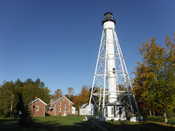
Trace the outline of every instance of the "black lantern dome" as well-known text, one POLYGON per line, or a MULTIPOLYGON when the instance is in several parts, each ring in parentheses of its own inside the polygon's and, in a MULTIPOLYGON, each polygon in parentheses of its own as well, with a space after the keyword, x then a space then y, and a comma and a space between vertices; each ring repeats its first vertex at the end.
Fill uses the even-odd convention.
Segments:
POLYGON ((108 21, 113 21, 115 24, 116 22, 111 12, 107 12, 105 13, 104 14, 104 18, 102 22, 102 24, 103 24, 108 21))

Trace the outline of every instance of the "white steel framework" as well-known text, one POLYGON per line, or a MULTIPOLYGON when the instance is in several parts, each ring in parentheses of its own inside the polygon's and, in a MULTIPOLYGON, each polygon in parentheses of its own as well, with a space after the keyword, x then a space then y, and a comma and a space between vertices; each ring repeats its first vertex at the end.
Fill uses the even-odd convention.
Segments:
POLYGON ((99 118, 105 120, 124 120, 128 119, 132 117, 138 113, 138 109, 137 104, 135 100, 135 98, 131 91, 132 87, 132 85, 129 76, 124 58, 115 29, 115 23, 116 23, 112 15, 112 13, 108 12, 104 14, 103 27, 103 29, 98 54, 96 66, 91 89, 91 93, 90 97, 89 104, 93 104, 94 110, 93 108, 94 115, 95 115, 99 118))

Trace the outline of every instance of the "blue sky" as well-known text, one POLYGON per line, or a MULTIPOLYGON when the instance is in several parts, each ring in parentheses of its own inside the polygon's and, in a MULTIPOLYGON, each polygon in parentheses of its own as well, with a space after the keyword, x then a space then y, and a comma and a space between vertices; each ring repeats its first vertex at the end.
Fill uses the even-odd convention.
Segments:
POLYGON ((106 11, 112 11, 117 20, 116 30, 118 34, 119 40, 124 53, 125 59, 130 73, 134 72, 138 61, 140 61, 140 58, 138 49, 141 45, 144 42, 152 37, 156 37, 159 43, 163 42, 166 35, 172 36, 175 31, 175 0, 0 0, 0 84, 5 80, 15 80, 19 78, 23 80, 30 78, 34 79, 39 78, 44 81, 46 85, 50 88, 52 92, 58 88, 61 88, 65 94, 68 87, 73 87, 76 93, 78 93, 83 85, 91 85, 93 75, 94 71, 102 28, 101 23, 103 15, 106 11))

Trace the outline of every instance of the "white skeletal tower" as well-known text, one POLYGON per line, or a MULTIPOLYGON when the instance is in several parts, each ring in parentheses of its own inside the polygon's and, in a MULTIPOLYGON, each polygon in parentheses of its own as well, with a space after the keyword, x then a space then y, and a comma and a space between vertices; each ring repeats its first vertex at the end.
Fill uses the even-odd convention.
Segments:
POLYGON ((104 20, 102 21, 103 27, 102 35, 99 49, 97 61, 95 69, 95 72, 91 89, 91 93, 89 102, 89 106, 93 105, 93 115, 97 116, 99 119, 106 120, 120 120, 133 119, 133 115, 134 117, 138 112, 137 104, 133 95, 131 91, 132 87, 132 86, 126 66, 122 51, 120 47, 120 46, 117 35, 115 31, 115 27, 116 23, 111 12, 108 12, 104 14, 104 20))

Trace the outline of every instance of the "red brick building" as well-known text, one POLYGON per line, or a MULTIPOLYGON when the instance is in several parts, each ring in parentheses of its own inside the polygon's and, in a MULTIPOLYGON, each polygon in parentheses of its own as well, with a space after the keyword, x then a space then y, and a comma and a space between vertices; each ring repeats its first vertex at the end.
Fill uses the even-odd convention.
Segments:
POLYGON ((35 117, 40 117, 45 116, 46 110, 46 108, 47 104, 39 98, 37 98, 35 99, 29 103, 29 109, 31 113, 32 116, 35 117))
POLYGON ((54 116, 63 115, 61 116, 71 115, 72 113, 72 105, 73 105, 72 101, 70 101, 67 97, 63 96, 55 100, 52 100, 49 105, 48 112, 46 112, 50 115, 54 116))

